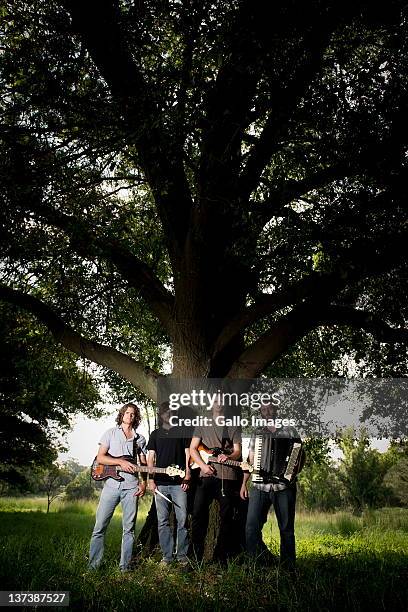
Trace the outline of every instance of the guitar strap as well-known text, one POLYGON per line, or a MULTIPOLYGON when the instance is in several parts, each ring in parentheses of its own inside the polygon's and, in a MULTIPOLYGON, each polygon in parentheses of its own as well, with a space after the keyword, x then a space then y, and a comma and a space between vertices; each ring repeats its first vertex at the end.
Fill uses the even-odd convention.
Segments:
POLYGON ((139 439, 139 435, 136 431, 135 434, 135 436, 133 440, 133 450, 132 454, 134 459, 136 459, 136 462, 139 463, 140 461, 140 456, 141 450, 139 445, 137 441, 139 439))
MULTIPOLYGON (((133 442, 133 456, 136 460, 136 462, 139 466, 143 465, 147 465, 146 464, 142 464, 140 456, 142 452, 142 450, 140 446, 137 441, 140 437, 140 435, 136 432, 135 431, 135 436, 133 442)), ((147 472, 142 472, 141 475, 144 482, 148 481, 147 480, 147 472)))
MULTIPOLYGON (((226 425, 224 424, 223 430, 222 432, 221 447, 223 451, 230 449, 233 444, 231 439, 229 438, 228 433, 228 429, 226 425), (228 444, 228 449, 226 447, 228 444)), ((221 462, 221 493, 222 497, 225 497, 224 486, 224 466, 221 462)))
POLYGON ((221 447, 223 450, 227 450, 231 447, 232 443, 232 440, 229 438, 228 433, 228 429, 226 425, 224 425, 222 434, 221 447), (228 448, 227 446, 228 444, 228 448))

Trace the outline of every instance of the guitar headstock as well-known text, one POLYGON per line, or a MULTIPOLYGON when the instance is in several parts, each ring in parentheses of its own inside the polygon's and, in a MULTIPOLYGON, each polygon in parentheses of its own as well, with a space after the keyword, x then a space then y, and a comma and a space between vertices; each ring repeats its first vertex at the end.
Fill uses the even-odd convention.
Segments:
POLYGON ((179 476, 182 478, 186 477, 185 476, 185 471, 179 468, 180 467, 175 465, 171 465, 167 467, 165 473, 169 476, 173 477, 175 476, 179 476))
POLYGON ((254 468, 250 463, 243 461, 245 462, 241 462, 241 469, 244 471, 248 471, 246 472, 252 473, 254 469, 254 468))

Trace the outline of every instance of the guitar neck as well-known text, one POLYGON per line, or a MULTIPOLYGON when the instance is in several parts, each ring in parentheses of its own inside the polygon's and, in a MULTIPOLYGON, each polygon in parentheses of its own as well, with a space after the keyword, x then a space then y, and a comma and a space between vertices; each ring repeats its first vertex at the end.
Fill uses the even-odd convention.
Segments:
POLYGON ((223 465, 227 465, 235 467, 241 467, 242 463, 242 462, 237 461, 233 460, 227 460, 223 462, 218 461, 217 458, 218 457, 209 457, 208 461, 210 462, 219 464, 223 465))
MULTIPOLYGON (((151 473, 166 473, 167 468, 153 467, 137 465, 135 465, 135 468, 137 472, 151 473)), ((125 472, 125 470, 123 470, 117 469, 117 472, 125 472)))

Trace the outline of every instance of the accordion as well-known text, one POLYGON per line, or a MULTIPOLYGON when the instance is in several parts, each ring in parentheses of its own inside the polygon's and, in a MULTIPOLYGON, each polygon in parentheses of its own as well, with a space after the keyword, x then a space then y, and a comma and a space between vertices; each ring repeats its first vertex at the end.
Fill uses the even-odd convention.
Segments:
POLYGON ((257 483, 282 483, 289 484, 293 482, 296 476, 302 470, 305 460, 305 456, 302 443, 299 438, 278 437, 265 433, 263 433, 255 436, 254 458, 252 482, 257 483))

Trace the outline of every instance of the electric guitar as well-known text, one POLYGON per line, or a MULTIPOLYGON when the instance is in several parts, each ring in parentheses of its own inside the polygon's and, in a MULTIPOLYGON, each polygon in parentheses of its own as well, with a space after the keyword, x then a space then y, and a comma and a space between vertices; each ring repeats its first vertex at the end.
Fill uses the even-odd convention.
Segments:
MULTIPOLYGON (((226 461, 222 462, 217 459, 217 456, 226 452, 219 448, 215 449, 210 449, 201 443, 197 449, 199 453, 201 458, 206 464, 215 463, 217 464, 240 468, 244 471, 253 472, 253 466, 247 462, 241 461, 243 462, 227 459, 226 461)), ((190 459, 190 468, 192 469, 200 467, 193 459, 190 459)))
MULTIPOLYGON (((119 465, 103 465, 98 463, 96 456, 91 467, 91 477, 96 481, 101 481, 110 478, 118 481, 122 481, 125 479, 119 474, 124 472, 129 473, 121 469, 119 465)), ((134 465, 136 472, 155 473, 162 473, 172 477, 176 476, 185 477, 185 471, 176 466, 171 465, 165 468, 155 467, 149 467, 145 465, 137 465, 133 456, 126 456, 112 457, 113 458, 122 459, 128 461, 134 465)))

